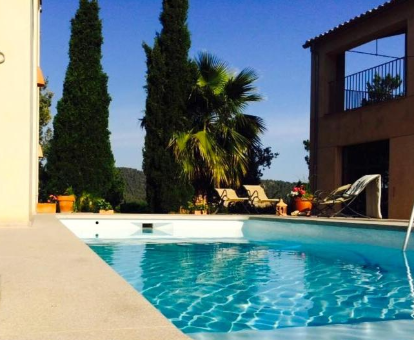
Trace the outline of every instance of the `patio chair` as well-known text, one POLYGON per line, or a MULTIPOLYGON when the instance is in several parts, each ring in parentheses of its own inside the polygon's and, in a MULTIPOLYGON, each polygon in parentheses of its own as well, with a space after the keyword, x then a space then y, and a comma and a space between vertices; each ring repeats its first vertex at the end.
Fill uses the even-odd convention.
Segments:
POLYGON ((347 208, 358 216, 365 217, 369 217, 381 219, 382 217, 380 205, 381 201, 381 175, 376 174, 374 175, 366 175, 360 178, 350 186, 350 184, 339 187, 323 198, 321 194, 315 193, 316 197, 313 203, 318 210, 322 213, 328 210, 333 212, 327 217, 332 217, 340 215, 347 208), (361 214, 350 207, 351 203, 366 189, 366 215, 361 214), (336 212, 335 207, 339 205, 341 206, 336 212))
POLYGON ((218 194, 220 199, 219 206, 220 207, 224 207, 228 208, 233 205, 237 203, 241 203, 246 211, 249 213, 249 211, 245 205, 249 200, 249 198, 245 197, 239 197, 235 191, 235 190, 228 188, 215 188, 215 189, 218 194))
POLYGON ((337 188, 328 194, 324 191, 320 190, 315 191, 313 201, 313 205, 318 212, 318 216, 322 214, 326 211, 332 210, 333 211, 336 206, 345 202, 343 195, 351 186, 351 184, 347 184, 337 188))
POLYGON ((279 199, 269 199, 266 194, 263 187, 259 185, 243 185, 247 192, 251 203, 253 207, 258 208, 267 208, 277 205, 275 204, 279 202, 279 199))

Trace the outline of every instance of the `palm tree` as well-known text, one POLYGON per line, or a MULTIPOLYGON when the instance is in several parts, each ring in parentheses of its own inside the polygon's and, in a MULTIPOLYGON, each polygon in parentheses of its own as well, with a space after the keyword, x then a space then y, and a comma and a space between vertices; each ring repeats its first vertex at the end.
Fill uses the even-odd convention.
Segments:
POLYGON ((182 166, 183 175, 192 183, 199 194, 204 193, 213 183, 215 187, 226 186, 239 186, 243 175, 246 174, 249 161, 248 151, 252 147, 261 145, 259 136, 265 129, 263 120, 256 116, 244 114, 249 103, 260 101, 262 97, 257 93, 254 83, 258 78, 254 70, 247 68, 237 73, 232 73, 227 64, 209 53, 200 53, 195 62, 197 69, 197 82, 193 89, 189 99, 189 116, 192 121, 191 130, 174 134, 170 144, 176 159, 182 166))

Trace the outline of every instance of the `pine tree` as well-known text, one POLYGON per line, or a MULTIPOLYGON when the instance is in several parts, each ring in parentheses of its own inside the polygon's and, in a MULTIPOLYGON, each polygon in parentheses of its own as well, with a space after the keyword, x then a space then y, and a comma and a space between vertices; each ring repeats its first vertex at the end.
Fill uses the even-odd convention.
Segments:
POLYGON ((104 72, 101 63, 102 54, 101 47, 103 42, 102 31, 102 23, 99 17, 99 6, 97 0, 80 0, 78 10, 71 22, 71 36, 69 50, 69 62, 64 83, 63 94, 57 106, 57 114, 53 121, 54 132, 47 164, 47 170, 50 178, 49 185, 49 191, 55 193, 61 193, 71 186, 77 195, 84 191, 97 196, 105 198, 108 192, 113 190, 116 175, 115 164, 110 144, 110 134, 108 127, 110 97, 107 90, 108 78, 104 72))
POLYGON ((147 93, 146 110, 143 124, 146 130, 143 168, 146 178, 146 194, 149 207, 153 212, 164 213, 177 210, 191 198, 192 192, 191 186, 182 179, 180 166, 176 163, 171 150, 167 147, 174 132, 183 131, 188 128, 189 121, 187 115, 187 102, 192 87, 196 80, 195 66, 189 61, 188 54, 191 42, 187 24, 188 0, 163 0, 163 9, 160 19, 163 28, 160 34, 156 36, 153 48, 143 44, 147 57, 147 93))

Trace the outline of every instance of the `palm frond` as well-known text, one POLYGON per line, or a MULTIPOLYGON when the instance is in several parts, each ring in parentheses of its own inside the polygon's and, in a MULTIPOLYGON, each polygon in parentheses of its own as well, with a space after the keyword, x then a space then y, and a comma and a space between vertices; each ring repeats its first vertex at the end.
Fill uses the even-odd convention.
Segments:
POLYGON ((213 93, 217 95, 221 93, 229 77, 229 69, 228 64, 218 58, 212 54, 205 52, 200 52, 196 61, 198 68, 199 75, 197 85, 202 88, 206 87, 210 89, 213 93))
POLYGON ((252 69, 246 68, 233 77, 228 80, 224 89, 224 91, 229 101, 233 101, 237 106, 241 106, 244 108, 248 103, 261 101, 263 98, 257 93, 257 89, 254 84, 258 79, 256 72, 252 69))
POLYGON ((250 103, 262 100, 256 89, 255 83, 258 77, 254 70, 247 68, 236 74, 231 74, 228 64, 211 54, 204 52, 199 54, 195 62, 198 69, 198 82, 194 87, 189 98, 188 107, 192 117, 192 130, 174 135, 169 144, 177 161, 182 165, 182 174, 191 181, 211 182, 215 185, 238 186, 247 172, 250 159, 249 153, 252 148, 261 146, 260 136, 265 130, 264 120, 259 117, 243 113, 250 103))
POLYGON ((234 115, 235 124, 235 128, 242 134, 248 138, 253 138, 253 137, 263 133, 267 130, 263 118, 257 116, 245 114, 239 114, 234 115))

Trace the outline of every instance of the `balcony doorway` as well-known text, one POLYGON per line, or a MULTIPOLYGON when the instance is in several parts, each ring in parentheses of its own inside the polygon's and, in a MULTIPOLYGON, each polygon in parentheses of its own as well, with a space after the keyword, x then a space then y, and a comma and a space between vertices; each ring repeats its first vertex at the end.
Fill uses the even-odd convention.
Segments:
POLYGON ((335 113, 358 109, 362 107, 404 97, 406 94, 406 73, 407 65, 406 42, 407 36, 404 29, 387 34, 387 36, 376 39, 355 47, 337 56, 337 79, 329 83, 330 99, 329 109, 331 113, 335 113))
MULTIPOLYGON (((388 219, 388 194, 389 172, 389 140, 384 140, 375 142, 361 144, 343 147, 343 167, 342 171, 344 184, 352 183, 361 177, 368 174, 380 174, 382 178, 381 209, 383 217, 388 219)), ((364 191, 353 204, 353 208, 364 215, 366 202, 364 191)))

